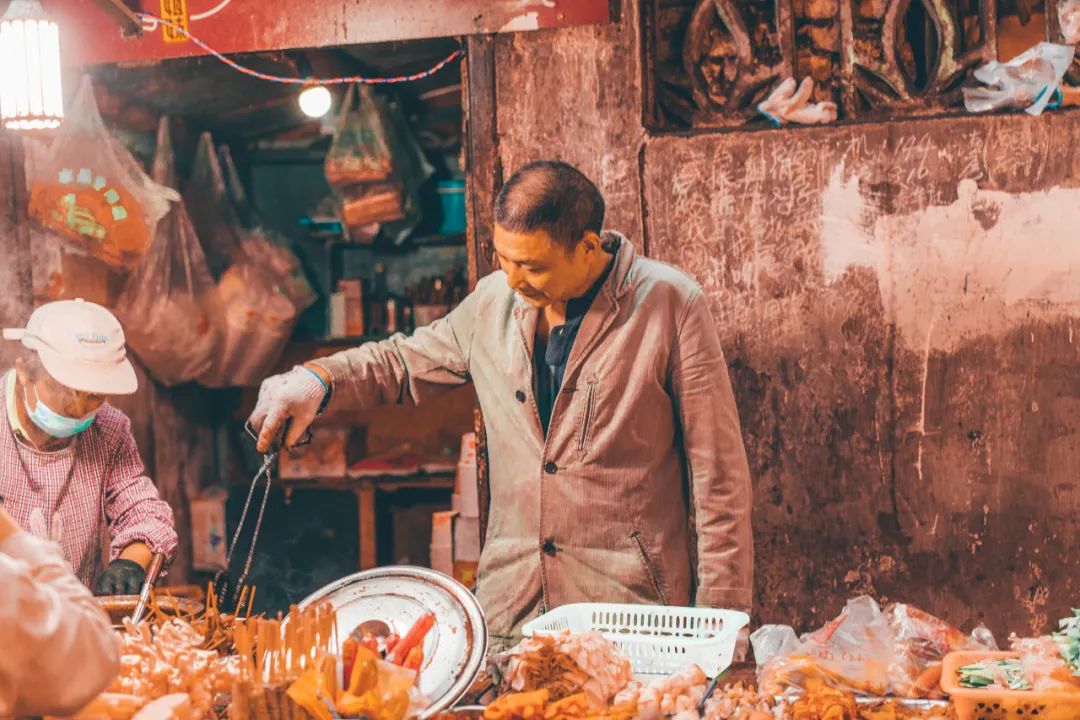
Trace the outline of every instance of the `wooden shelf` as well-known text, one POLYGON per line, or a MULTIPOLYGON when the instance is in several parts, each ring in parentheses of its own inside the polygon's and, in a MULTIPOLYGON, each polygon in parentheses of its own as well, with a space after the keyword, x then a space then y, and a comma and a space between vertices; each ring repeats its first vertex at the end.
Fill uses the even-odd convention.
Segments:
POLYGON ((454 490, 455 478, 453 473, 419 474, 408 476, 383 476, 359 478, 322 478, 287 480, 280 480, 287 497, 293 490, 317 488, 352 491, 357 499, 359 542, 359 570, 367 570, 376 567, 377 551, 377 518, 375 497, 378 492, 389 493, 409 489, 454 490))

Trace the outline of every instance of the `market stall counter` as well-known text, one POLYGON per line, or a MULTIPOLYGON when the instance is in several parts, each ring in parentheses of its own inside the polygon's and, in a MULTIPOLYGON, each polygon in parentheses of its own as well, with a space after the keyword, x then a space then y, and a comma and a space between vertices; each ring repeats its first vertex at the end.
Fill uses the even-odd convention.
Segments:
POLYGON ((745 615, 719 610, 594 604, 562 607, 526 625, 526 637, 511 650, 487 656, 487 628, 481 607, 465 588, 446 576, 421 568, 395 567, 357 573, 319 590, 282 617, 267 619, 248 616, 252 593, 242 590, 236 607, 224 613, 210 590, 204 610, 188 615, 176 605, 154 599, 144 622, 122 621, 122 673, 104 693, 76 716, 81 720, 328 720, 342 717, 375 720, 981 720, 1072 720, 1080 717, 1080 611, 1061 622, 1058 632, 1037 638, 1011 638, 1010 652, 1001 652, 985 627, 966 633, 912 606, 896 604, 882 608, 869 597, 852 599, 839 616, 824 627, 799 637, 787 626, 762 626, 752 636, 757 664, 731 663, 735 636, 746 621, 745 615))

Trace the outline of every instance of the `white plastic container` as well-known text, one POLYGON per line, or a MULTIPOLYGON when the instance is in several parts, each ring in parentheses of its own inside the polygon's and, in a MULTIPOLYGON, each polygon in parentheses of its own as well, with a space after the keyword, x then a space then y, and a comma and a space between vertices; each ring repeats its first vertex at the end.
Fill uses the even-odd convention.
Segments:
POLYGON ((526 624, 521 631, 527 637, 569 631, 573 633, 596 631, 614 643, 620 652, 630 659, 635 675, 649 677, 672 675, 692 664, 697 664, 709 677, 714 677, 729 667, 732 661, 739 631, 749 624, 749 616, 745 612, 719 609, 600 603, 579 603, 561 606, 526 624))

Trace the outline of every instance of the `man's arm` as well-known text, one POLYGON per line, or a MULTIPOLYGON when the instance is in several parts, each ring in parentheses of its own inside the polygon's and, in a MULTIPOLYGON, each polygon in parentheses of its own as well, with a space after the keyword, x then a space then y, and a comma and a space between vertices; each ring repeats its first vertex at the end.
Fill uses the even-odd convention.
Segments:
POLYGON ((752 494, 749 470, 734 395, 715 323, 700 290, 696 290, 685 307, 678 329, 672 363, 672 388, 681 428, 693 502, 698 546, 698 561, 696 606, 749 610, 752 604, 753 544, 751 524, 752 494))
POLYGON ((153 553, 162 553, 168 562, 174 557, 178 542, 172 509, 160 496, 156 487, 147 475, 130 428, 130 423, 126 419, 119 431, 119 443, 105 485, 105 511, 111 537, 110 560, 121 558, 135 562, 145 569, 153 553))
POLYGON ((57 547, 20 531, 0 508, 0 613, 0 684, 0 717, 15 716, 67 715, 76 711, 105 688, 118 671, 119 651, 117 639, 105 615, 91 595, 64 563, 57 547))
POLYGON ((363 409, 386 404, 417 404, 430 397, 467 382, 469 375, 469 354, 481 294, 479 290, 468 295, 463 302, 445 317, 418 329, 410 336, 398 334, 385 341, 369 343, 311 362, 327 371, 333 390, 331 405, 336 408, 363 409))
POLYGON ((370 343, 323 358, 311 361, 286 373, 268 378, 261 386, 258 401, 249 421, 259 434, 258 445, 260 452, 267 452, 287 421, 291 421, 284 444, 291 447, 298 441, 324 406, 329 392, 329 408, 350 410, 362 410, 384 404, 417 404, 429 397, 465 383, 469 378, 469 358, 473 334, 479 322, 487 282, 506 282, 500 277, 489 276, 453 310, 445 317, 419 329, 410 337, 400 334, 381 342, 370 343))

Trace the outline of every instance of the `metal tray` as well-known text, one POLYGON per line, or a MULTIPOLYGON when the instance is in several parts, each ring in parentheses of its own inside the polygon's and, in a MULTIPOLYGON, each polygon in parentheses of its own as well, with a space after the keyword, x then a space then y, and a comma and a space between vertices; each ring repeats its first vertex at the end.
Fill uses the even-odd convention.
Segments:
POLYGON ((429 611, 435 613, 436 623, 424 641, 424 662, 419 679, 419 690, 433 703, 420 716, 421 720, 432 717, 449 708, 467 692, 485 662, 488 636, 484 614, 475 597, 463 586, 443 574, 424 568, 397 566, 364 571, 344 578, 322 588, 306 598, 298 605, 301 609, 320 602, 328 602, 336 609, 339 638, 343 641, 357 625, 368 620, 381 620, 389 625, 393 632, 404 635, 416 620, 429 611))

